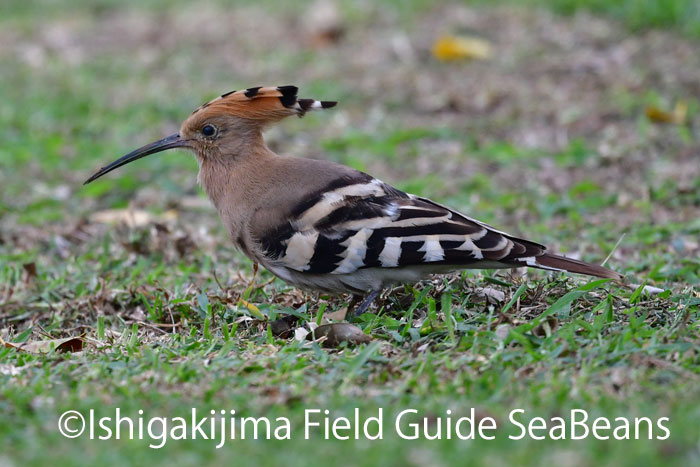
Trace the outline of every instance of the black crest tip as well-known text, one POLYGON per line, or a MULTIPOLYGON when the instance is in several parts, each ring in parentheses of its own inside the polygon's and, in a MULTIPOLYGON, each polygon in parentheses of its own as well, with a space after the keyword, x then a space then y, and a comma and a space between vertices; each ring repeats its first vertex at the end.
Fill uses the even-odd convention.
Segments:
POLYGON ((252 87, 247 89, 244 94, 246 97, 251 98, 255 97, 258 93, 259 89, 261 89, 261 86, 257 86, 259 87, 252 87))
POLYGON ((288 97, 296 97, 298 90, 299 89, 295 86, 291 85, 287 85, 285 86, 281 86, 277 87, 277 90, 283 94, 283 96, 288 97))

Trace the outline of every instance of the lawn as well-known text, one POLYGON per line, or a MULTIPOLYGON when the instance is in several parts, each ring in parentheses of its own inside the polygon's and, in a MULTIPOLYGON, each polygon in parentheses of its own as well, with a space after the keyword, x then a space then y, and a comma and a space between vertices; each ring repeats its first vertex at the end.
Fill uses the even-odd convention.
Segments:
POLYGON ((475 2, 347 2, 172 2, 60 1, 8 2, 0 16, 0 367, 0 466, 117 464, 356 465, 691 465, 700 463, 700 308, 700 19, 694 2, 626 1, 614 8, 595 1, 475 2), (83 187, 82 182, 98 168, 137 147, 174 132, 196 106, 224 92, 256 85, 299 85, 301 97, 340 101, 335 109, 283 122, 266 133, 267 144, 278 153, 334 160, 368 172, 400 188, 439 201, 497 227, 550 246, 554 251, 606 265, 626 275, 624 284, 532 270, 463 272, 387 291, 369 313, 349 320, 370 342, 329 347, 293 336, 341 315, 349 299, 297 291, 254 265, 234 248, 196 181, 197 162, 182 151, 145 158, 83 187), (219 427, 246 417, 271 419, 272 440, 242 438, 220 440, 160 438, 181 416, 189 422, 193 409, 219 427), (57 430, 60 415, 72 409, 89 418, 115 417, 116 410, 144 423, 141 439, 91 439, 88 433, 69 440, 57 430), (431 51, 436 40, 445 35, 477 37, 491 44, 485 59, 439 61, 431 51), (598 416, 613 422, 606 439, 571 439, 584 410, 589 431, 598 416), (355 409, 361 423, 382 413, 382 439, 355 438, 355 409), (353 428, 325 437, 323 420, 348 417, 353 428), (296 318, 290 333, 279 335, 270 323, 284 316, 296 318), (415 409, 398 424, 405 436, 419 423, 418 440, 401 439, 394 424, 397 415, 415 409), (463 434, 475 427, 475 439, 458 439, 454 430, 459 417, 463 434), (305 440, 305 416, 319 423, 305 440), (627 436, 616 430, 620 418, 631 422, 627 436), (532 418, 535 429, 518 439, 532 418))

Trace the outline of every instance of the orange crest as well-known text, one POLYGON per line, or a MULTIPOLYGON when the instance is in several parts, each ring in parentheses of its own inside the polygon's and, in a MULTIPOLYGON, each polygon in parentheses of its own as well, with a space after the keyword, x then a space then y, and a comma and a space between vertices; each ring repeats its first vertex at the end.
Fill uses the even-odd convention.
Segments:
POLYGON ((199 119, 222 114, 227 114, 258 122, 262 124, 273 122, 292 115, 303 116, 307 111, 334 107, 338 102, 330 101, 319 101, 312 99, 297 99, 298 88, 294 86, 280 86, 278 87, 254 87, 244 90, 228 92, 199 107, 191 114, 199 119))

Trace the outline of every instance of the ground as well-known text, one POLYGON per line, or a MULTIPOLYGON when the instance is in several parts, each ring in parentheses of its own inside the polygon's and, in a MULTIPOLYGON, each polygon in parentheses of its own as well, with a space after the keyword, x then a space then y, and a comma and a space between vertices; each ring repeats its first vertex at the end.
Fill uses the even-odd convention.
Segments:
POLYGON ((700 19, 691 2, 625 2, 625 8, 607 9, 602 3, 565 1, 463 5, 415 0, 399 8, 389 2, 315 3, 246 2, 234 7, 224 3, 50 2, 11 2, 0 21, 0 337, 7 347, 0 349, 0 465, 73 464, 213 463, 306 465, 313 463, 444 465, 643 464, 690 465, 698 462, 700 252, 700 119, 700 19), (298 316, 301 329, 327 321, 348 305, 348 298, 313 295, 294 290, 262 270, 253 278, 253 264, 234 249, 196 182, 196 162, 184 153, 167 153, 136 162, 86 187, 81 184, 96 168, 141 145, 174 132, 193 108, 223 92, 252 86, 298 84, 301 96, 341 102, 334 110, 284 122, 266 132, 267 144, 280 153, 331 159, 366 171, 405 190, 433 198, 509 232, 549 245, 554 251, 607 265, 625 274, 625 284, 533 271, 471 271, 387 291, 370 313, 352 321, 372 342, 331 348, 272 332, 269 322, 284 315, 298 316), (233 440, 218 450, 211 441, 169 441, 163 449, 150 449, 148 441, 67 439, 58 434, 57 420, 67 409, 113 416, 116 407, 133 417, 187 417, 191 410, 234 409, 241 417, 288 417, 293 425, 292 441, 233 440), (668 417, 669 439, 611 440, 509 440, 519 431, 507 418, 513 409, 524 409, 521 419, 571 417, 571 409, 586 409, 590 417, 668 417), (393 432, 392 416, 410 407, 433 433, 448 408, 456 416, 493 417, 499 425, 495 440, 400 440, 393 432), (318 408, 349 417, 357 406, 365 417, 385 411, 385 438, 380 441, 303 441, 304 409, 318 408), (430 50, 442 35, 473 36, 490 42, 492 52, 483 60, 439 62, 430 50), (57 350, 15 345, 77 336, 57 350))

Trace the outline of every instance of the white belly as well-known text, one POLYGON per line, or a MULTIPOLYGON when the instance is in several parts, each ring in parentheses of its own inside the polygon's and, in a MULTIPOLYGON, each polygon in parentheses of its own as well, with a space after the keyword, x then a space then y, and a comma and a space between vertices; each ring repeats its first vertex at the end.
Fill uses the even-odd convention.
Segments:
MULTIPOLYGON (((363 294, 375 290, 381 290, 398 284, 409 283, 415 283, 427 278, 434 274, 442 274, 465 268, 452 265, 435 266, 425 265, 409 267, 383 268, 373 268, 359 269, 349 274, 313 274, 305 273, 272 264, 262 264, 269 270, 284 281, 302 289, 332 293, 342 293, 363 294)), ((481 262, 480 268, 505 268, 514 267, 496 262, 487 265, 481 262)))

